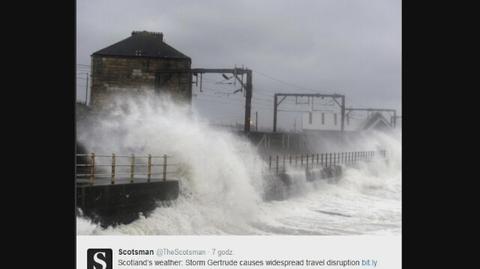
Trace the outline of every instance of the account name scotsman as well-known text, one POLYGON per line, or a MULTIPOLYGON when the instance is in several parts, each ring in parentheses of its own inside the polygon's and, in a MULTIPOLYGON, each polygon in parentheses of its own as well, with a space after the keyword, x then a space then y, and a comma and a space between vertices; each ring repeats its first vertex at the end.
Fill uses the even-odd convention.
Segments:
POLYGON ((164 248, 161 248, 157 249, 157 254, 158 256, 173 255, 190 255, 206 255, 206 251, 205 250, 185 249, 177 249, 179 248, 172 249, 164 248))

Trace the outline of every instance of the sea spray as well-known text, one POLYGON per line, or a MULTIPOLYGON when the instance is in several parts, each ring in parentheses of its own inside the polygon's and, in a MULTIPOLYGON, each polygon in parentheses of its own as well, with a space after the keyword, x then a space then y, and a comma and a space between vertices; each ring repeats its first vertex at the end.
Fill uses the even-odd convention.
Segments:
MULTIPOLYGON (((322 143, 331 146, 330 150, 349 151, 387 149, 388 161, 377 160, 354 167, 345 167, 341 180, 335 185, 323 180, 307 181, 302 170, 292 167, 286 168, 293 181, 292 187, 285 190, 285 199, 280 201, 262 201, 262 194, 272 180, 262 173, 265 164, 249 142, 231 133, 211 127, 205 119, 198 118, 189 106, 173 102, 167 97, 144 96, 135 98, 118 98, 112 101, 112 108, 78 128, 78 140, 91 152, 136 154, 171 155, 180 166, 178 178, 181 189, 179 198, 167 204, 159 201, 157 208, 147 217, 142 216, 132 223, 104 229, 81 217, 77 218, 77 233, 82 234, 278 234, 336 234, 399 233, 401 225, 401 137, 399 133, 366 132, 341 144, 329 143, 327 138, 322 143)), ((325 152, 324 148, 311 148, 312 152, 325 152)))
POLYGON ((166 154, 171 155, 180 168, 179 178, 181 189, 181 193, 195 204, 208 208, 217 208, 219 212, 217 219, 221 216, 229 221, 244 222, 255 216, 255 210, 261 199, 262 183, 262 166, 259 157, 249 142, 230 133, 221 131, 211 127, 193 116, 188 106, 176 103, 167 97, 158 97, 152 95, 140 97, 116 98, 112 100, 112 105, 108 111, 101 111, 95 119, 78 131, 78 141, 86 147, 87 151, 106 154, 114 153, 144 155, 161 155, 166 154))

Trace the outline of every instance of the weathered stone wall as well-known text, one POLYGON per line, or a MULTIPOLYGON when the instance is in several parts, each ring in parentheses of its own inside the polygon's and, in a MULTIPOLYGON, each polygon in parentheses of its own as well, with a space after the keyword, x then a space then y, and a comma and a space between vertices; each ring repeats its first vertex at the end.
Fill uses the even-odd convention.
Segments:
POLYGON ((168 93, 177 100, 181 100, 190 103, 191 101, 191 88, 192 90, 190 67, 191 69, 191 63, 190 59, 160 59, 136 57, 122 57, 92 56, 92 75, 91 98, 91 104, 93 108, 98 108, 108 106, 108 99, 112 94, 129 93, 155 92, 160 94, 164 93, 168 93))

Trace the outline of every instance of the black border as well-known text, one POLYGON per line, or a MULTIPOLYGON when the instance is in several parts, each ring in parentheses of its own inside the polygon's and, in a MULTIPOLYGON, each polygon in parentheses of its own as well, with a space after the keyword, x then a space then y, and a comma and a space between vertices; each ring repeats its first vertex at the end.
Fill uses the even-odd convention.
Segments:
POLYGON ((76 234, 75 199, 74 195, 75 185, 74 179, 75 127, 74 111, 75 107, 75 61, 75 22, 76 18, 75 1, 64 1, 18 3, 17 7, 7 6, 4 11, 12 14, 4 24, 6 32, 2 43, 10 47, 4 51, 10 62, 4 64, 10 72, 4 77, 11 82, 3 88, 9 92, 9 96, 2 99, 5 108, 3 116, 8 119, 3 130, 9 137, 4 140, 4 145, 9 147, 8 162, 3 167, 13 173, 2 178, 9 181, 8 186, 3 188, 4 194, 10 194, 3 205, 8 208, 4 220, 10 227, 5 229, 5 235, 13 240, 7 245, 8 253, 6 257, 18 267, 40 267, 44 265, 65 268, 76 268, 76 234))
POLYGON ((461 250, 464 243, 451 243, 452 239, 465 237, 460 234, 465 228, 454 226, 463 225, 463 221, 471 212, 464 215, 462 211, 467 205, 455 205, 456 201, 460 200, 458 196, 467 196, 466 189, 470 187, 463 184, 467 179, 459 174, 467 166, 458 163, 458 153, 452 153, 458 146, 459 141, 467 140, 467 137, 455 137, 464 135, 462 116, 453 114, 449 106, 456 101, 463 102, 462 94, 467 88, 463 87, 464 76, 455 77, 463 65, 452 62, 452 58, 460 57, 464 44, 456 37, 467 25, 454 25, 459 20, 453 15, 461 9, 459 15, 468 17, 464 6, 456 6, 451 3, 426 3, 402 1, 402 157, 402 268, 463 268, 462 263, 474 264, 470 257, 462 253, 463 259, 457 259, 454 252, 461 250))
MULTIPOLYGON (((4 99, 4 105, 13 105, 4 114, 7 119, 20 110, 25 110, 24 114, 5 123, 13 142, 12 158, 20 159, 33 151, 36 155, 32 158, 35 164, 26 168, 22 165, 11 165, 21 175, 13 184, 18 191, 12 193, 16 206, 8 221, 17 229, 16 236, 21 235, 25 239, 15 242, 21 244, 29 243, 31 259, 35 267, 60 259, 63 264, 52 264, 56 267, 67 267, 71 261, 76 269, 76 236, 75 198, 74 169, 75 139, 75 91, 70 90, 75 88, 76 56, 76 1, 29 3, 27 12, 24 7, 16 8, 24 13, 29 29, 22 27, 9 33, 12 43, 12 69, 21 70, 26 67, 35 71, 27 74, 15 74, 11 85, 13 96, 4 99), (35 171, 45 171, 36 177, 22 176, 35 171)), ((402 268, 431 268, 435 257, 425 257, 425 244, 439 242, 438 238, 449 234, 435 229, 435 225, 441 225, 448 218, 442 210, 445 203, 444 197, 431 188, 432 180, 436 180, 437 184, 451 184, 439 179, 444 170, 440 170, 445 163, 434 159, 429 162, 421 152, 438 152, 431 140, 431 133, 422 133, 439 127, 439 120, 425 127, 425 116, 431 121, 430 114, 424 114, 426 102, 432 104, 432 94, 453 85, 444 85, 438 78, 446 78, 449 74, 441 69, 448 63, 444 62, 435 69, 433 65, 438 64, 447 49, 439 43, 428 42, 429 37, 437 31, 438 36, 444 35, 441 31, 447 28, 445 24, 438 24, 442 19, 429 17, 433 12, 430 7, 422 9, 417 3, 413 6, 402 0, 402 154, 403 158, 402 173, 402 268), (437 174, 433 173, 431 167, 438 168, 437 174)), ((17 260, 22 261, 26 259, 25 252, 20 252, 17 260)), ((439 99, 433 105, 439 105, 439 99)), ((442 38, 443 43, 448 38, 442 38)), ((9 145, 10 140, 4 140, 9 145)))

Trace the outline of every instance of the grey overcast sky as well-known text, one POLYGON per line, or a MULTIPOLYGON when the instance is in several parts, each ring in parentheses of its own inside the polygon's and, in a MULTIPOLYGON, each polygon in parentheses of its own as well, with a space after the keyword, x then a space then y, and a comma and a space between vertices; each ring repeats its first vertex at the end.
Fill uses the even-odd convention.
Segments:
MULTIPOLYGON (((165 42, 192 58, 192 67, 204 67, 209 68, 243 66, 253 69, 254 100, 252 113, 259 112, 259 124, 266 127, 271 126, 273 92, 298 92, 340 93, 346 95, 347 106, 394 108, 401 114, 401 0, 204 0, 200 1, 186 0, 181 1, 153 0, 77 0, 77 63, 89 65, 91 53, 128 37, 133 30, 144 30, 164 33, 165 42)), ((237 89, 233 85, 223 84, 223 78, 218 75, 207 75, 202 93, 195 86, 193 104, 198 111, 207 117, 222 119, 226 122, 242 122, 244 98, 241 94, 227 95, 237 89)), ((85 98, 85 80, 82 72, 89 72, 88 66, 77 66, 77 99, 82 102, 85 98)), ((293 124, 292 118, 300 113, 282 113, 280 126, 291 128, 293 124)), ((283 109, 300 110, 302 106, 294 106, 294 100, 285 103, 283 109)))

